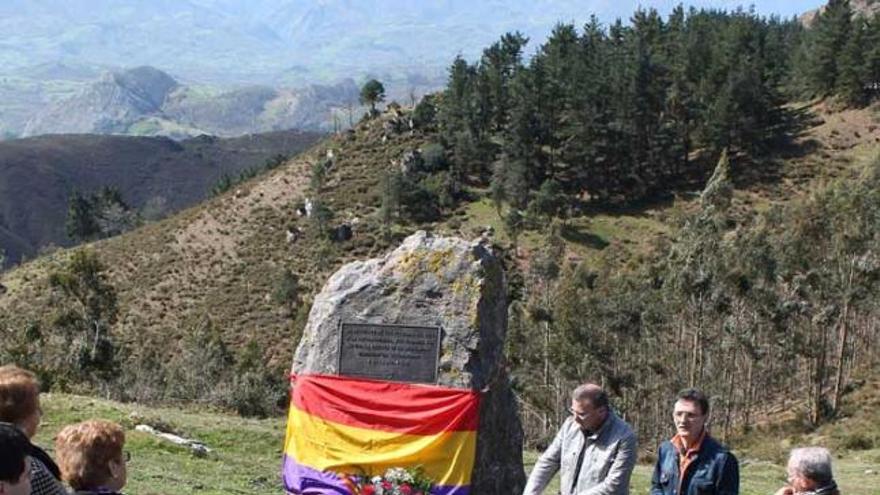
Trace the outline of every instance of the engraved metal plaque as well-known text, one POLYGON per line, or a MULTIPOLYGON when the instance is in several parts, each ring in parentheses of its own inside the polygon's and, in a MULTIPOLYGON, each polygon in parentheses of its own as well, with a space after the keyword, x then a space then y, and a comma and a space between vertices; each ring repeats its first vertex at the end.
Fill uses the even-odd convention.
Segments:
POLYGON ((432 327, 362 323, 344 323, 340 323, 340 339, 338 371, 340 375, 406 382, 423 383, 436 383, 437 378, 440 343, 440 327, 432 327))

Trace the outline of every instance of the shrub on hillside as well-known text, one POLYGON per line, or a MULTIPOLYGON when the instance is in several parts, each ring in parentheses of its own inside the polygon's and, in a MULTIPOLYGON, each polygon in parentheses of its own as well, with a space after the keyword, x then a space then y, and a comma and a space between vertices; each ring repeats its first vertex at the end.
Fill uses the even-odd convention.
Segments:
POLYGON ((437 220, 440 215, 439 200, 437 192, 442 188, 442 184, 431 182, 427 184, 423 181, 417 183, 404 179, 403 189, 401 192, 401 208, 404 215, 408 218, 416 222, 429 222, 437 220))
POLYGON ((52 324, 63 341, 60 352, 52 366, 58 374, 67 374, 72 382, 90 382, 96 380, 105 384, 113 380, 118 373, 117 347, 112 338, 112 329, 116 322, 118 310, 116 291, 107 279, 106 268, 93 250, 80 250, 75 252, 64 268, 49 274, 49 285, 53 291, 55 311, 52 324))
POLYGON ((386 227, 400 218, 417 222, 428 222, 437 220, 440 215, 440 193, 444 194, 446 200, 450 201, 448 180, 439 176, 428 176, 420 180, 416 180, 398 171, 387 174, 382 181, 382 204, 379 211, 380 220, 386 227))
POLYGON ((447 208, 454 206, 456 189, 452 176, 447 172, 440 172, 442 173, 433 174, 426 177, 420 182, 420 186, 429 194, 438 207, 447 208))
POLYGON ((851 450, 872 450, 876 444, 874 437, 864 432, 858 431, 847 433, 841 440, 841 445, 844 449, 851 450))
POLYGON ((411 117, 415 128, 420 129, 430 128, 434 124, 436 115, 436 108, 433 95, 427 95, 415 106, 411 117))
POLYGON ((234 361, 226 345, 222 340, 220 333, 211 320, 207 319, 188 331, 180 341, 178 351, 167 365, 168 373, 168 384, 167 393, 170 398, 198 402, 212 402, 220 389, 219 386, 229 374, 234 361))
POLYGON ((332 159, 326 158, 319 161, 314 164, 311 169, 310 180, 310 188, 314 194, 319 194, 326 181, 328 172, 332 166, 332 159))
POLYGON ((331 222, 335 215, 334 211, 322 201, 316 198, 312 203, 312 210, 310 218, 310 225, 314 234, 318 237, 325 239, 329 239, 332 233, 332 227, 331 222))
POLYGON ((230 396, 228 397, 227 404, 240 415, 246 417, 258 417, 263 418, 274 414, 282 410, 287 394, 287 388, 284 380, 272 376, 264 371, 249 371, 234 375, 230 396))
POLYGON ((223 398, 223 403, 244 417, 266 417, 281 411, 286 406, 288 389, 285 371, 271 368, 265 362, 263 348, 255 341, 251 339, 238 357, 228 394, 223 398))
POLYGON ((65 226, 68 237, 77 241, 88 241, 115 236, 128 231, 140 225, 141 221, 137 211, 130 208, 128 204, 124 201, 119 190, 111 187, 104 187, 100 191, 90 194, 81 194, 75 191, 69 199, 67 215, 65 226))
POLYGON ((283 154, 277 154, 272 157, 266 160, 263 166, 264 170, 272 170, 278 167, 284 163, 289 158, 283 154))
POLYGON ((432 172, 448 169, 448 164, 444 147, 440 144, 436 143, 429 143, 420 149, 424 171, 432 172))
POLYGON ((296 303, 299 297, 299 278, 289 270, 285 269, 276 281, 275 288, 272 294, 272 298, 278 305, 292 305, 296 303))

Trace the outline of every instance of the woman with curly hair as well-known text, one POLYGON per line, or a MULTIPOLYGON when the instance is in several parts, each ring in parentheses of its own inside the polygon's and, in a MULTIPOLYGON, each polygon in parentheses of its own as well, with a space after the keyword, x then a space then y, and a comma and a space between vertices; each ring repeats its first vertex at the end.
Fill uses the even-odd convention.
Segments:
POLYGON ((125 435, 122 427, 115 423, 101 420, 92 420, 65 427, 56 438, 56 453, 64 480, 71 486, 78 495, 98 494, 105 495, 118 494, 127 482, 127 463, 130 457, 123 449, 125 441, 125 435))
MULTIPOLYGON (((32 441, 39 427, 42 415, 39 398, 40 391, 39 382, 33 373, 13 365, 0 366, 0 421, 13 424, 21 430, 32 441)), ((60 481, 60 472, 57 465, 45 451, 37 446, 31 445, 31 457, 30 470, 32 490, 32 495, 63 495, 67 493, 60 481)))

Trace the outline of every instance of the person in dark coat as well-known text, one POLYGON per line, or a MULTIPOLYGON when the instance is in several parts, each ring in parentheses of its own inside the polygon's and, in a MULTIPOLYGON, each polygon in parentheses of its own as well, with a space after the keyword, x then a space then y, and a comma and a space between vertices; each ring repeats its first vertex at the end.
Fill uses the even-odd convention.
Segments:
POLYGON ((0 423, 0 495, 30 495, 31 491, 30 462, 30 442, 23 432, 16 426, 9 423, 0 423))
POLYGON ((660 447, 652 479, 650 495, 739 495, 739 472, 737 459, 726 447, 711 437, 706 426, 709 410, 709 401, 703 393, 695 389, 687 389, 680 392, 674 406, 673 418, 677 434, 671 439, 663 442, 660 447))

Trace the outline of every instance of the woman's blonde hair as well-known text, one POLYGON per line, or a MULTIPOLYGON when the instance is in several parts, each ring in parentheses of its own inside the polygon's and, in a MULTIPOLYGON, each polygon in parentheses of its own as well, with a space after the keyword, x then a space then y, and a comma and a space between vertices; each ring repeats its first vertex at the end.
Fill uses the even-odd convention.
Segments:
POLYGON ((92 420, 65 427, 58 435, 55 442, 56 457, 64 479, 74 490, 85 490, 97 488, 112 478, 109 463, 113 461, 122 461, 125 435, 121 426, 112 422, 100 420, 92 420))
POLYGON ((11 423, 18 425, 37 412, 39 405, 39 383, 35 375, 31 372, 13 365, 0 366, 0 421, 11 423))

